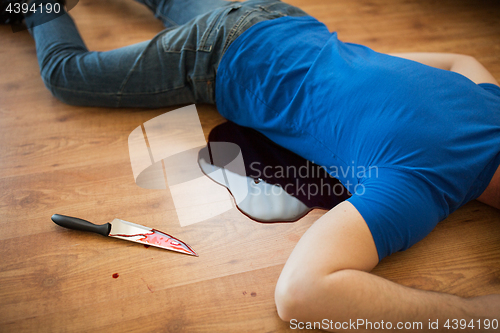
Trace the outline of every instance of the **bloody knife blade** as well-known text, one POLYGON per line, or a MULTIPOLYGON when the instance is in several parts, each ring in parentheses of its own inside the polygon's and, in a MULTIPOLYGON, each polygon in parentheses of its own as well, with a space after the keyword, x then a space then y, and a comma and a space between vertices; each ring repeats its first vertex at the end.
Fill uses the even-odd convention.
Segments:
POLYGON ((85 220, 58 214, 52 215, 52 221, 60 226, 71 229, 76 230, 92 232, 107 236, 118 238, 165 249, 191 255, 199 256, 189 245, 178 239, 170 235, 154 229, 119 219, 115 219, 111 222, 101 225, 97 225, 85 220))

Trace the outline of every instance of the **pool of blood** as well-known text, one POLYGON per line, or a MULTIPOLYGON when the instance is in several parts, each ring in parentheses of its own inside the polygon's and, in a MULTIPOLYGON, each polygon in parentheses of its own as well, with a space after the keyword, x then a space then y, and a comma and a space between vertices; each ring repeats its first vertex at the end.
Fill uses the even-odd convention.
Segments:
MULTIPOLYGON (((215 142, 227 142, 235 144, 239 149, 227 149, 223 151, 217 151, 216 158, 209 145, 200 150, 199 159, 203 159, 211 164, 223 169, 234 160, 240 151, 243 157, 244 173, 239 175, 252 179, 257 185, 261 180, 272 185, 277 185, 290 195, 284 198, 290 202, 293 196, 310 209, 298 215, 294 219, 270 221, 253 216, 251 211, 244 211, 237 207, 244 214, 258 222, 291 222, 296 221, 314 208, 329 210, 350 197, 351 193, 341 184, 339 180, 333 177, 322 167, 278 145, 257 131, 249 128, 243 127, 228 121, 213 128, 208 137, 209 144, 215 142), (299 173, 276 172, 280 170, 299 170, 299 173), (314 192, 303 190, 310 188, 322 190, 314 192), (335 189, 335 191, 323 191, 323 189, 335 189), (307 176, 301 177, 301 173, 307 176)), ((239 184, 235 183, 231 189, 224 185, 232 195, 230 191, 245 183, 239 184)), ((259 195, 264 196, 264 190, 259 195)), ((288 204, 283 204, 285 210, 288 204)))

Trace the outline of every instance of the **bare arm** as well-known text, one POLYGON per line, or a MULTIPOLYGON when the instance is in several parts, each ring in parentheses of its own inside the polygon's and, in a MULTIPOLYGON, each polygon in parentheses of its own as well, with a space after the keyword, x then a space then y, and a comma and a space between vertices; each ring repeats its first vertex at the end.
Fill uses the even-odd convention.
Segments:
POLYGON ((390 55, 419 62, 429 66, 451 71, 461 74, 465 76, 477 84, 480 83, 491 83, 499 85, 498 81, 493 76, 481 63, 471 56, 459 54, 447 53, 427 53, 395 53, 390 55))
MULTIPOLYGON (((302 237, 289 258, 278 281, 275 296, 279 316, 284 320, 289 321, 294 319, 300 322, 321 322, 325 319, 343 323, 360 319, 372 322, 391 322, 393 329, 374 329, 375 332, 385 331, 394 332, 398 322, 422 322, 422 327, 416 326, 406 332, 423 332, 428 330, 428 323, 439 318, 440 328, 434 332, 449 331, 442 326, 447 318, 478 319, 484 317, 492 319, 500 312, 500 294, 482 298, 466 299, 451 295, 414 289, 400 285, 372 274, 368 273, 378 262, 378 256, 372 236, 363 218, 352 204, 346 201, 340 204, 321 217, 302 237)), ((368 332, 373 331, 362 325, 352 330, 358 332, 368 332)), ((331 330, 323 325, 323 329, 331 330)))

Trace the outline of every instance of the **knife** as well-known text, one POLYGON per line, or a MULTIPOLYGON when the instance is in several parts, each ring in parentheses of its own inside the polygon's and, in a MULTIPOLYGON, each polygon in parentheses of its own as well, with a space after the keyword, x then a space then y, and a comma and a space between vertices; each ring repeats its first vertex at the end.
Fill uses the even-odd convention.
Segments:
POLYGON ((199 256, 189 245, 178 239, 170 235, 154 229, 119 219, 115 219, 111 222, 101 225, 97 225, 85 220, 58 214, 54 214, 51 218, 53 222, 63 227, 75 230, 85 231, 97 233, 103 235, 140 243, 149 246, 153 246, 195 256, 199 256))

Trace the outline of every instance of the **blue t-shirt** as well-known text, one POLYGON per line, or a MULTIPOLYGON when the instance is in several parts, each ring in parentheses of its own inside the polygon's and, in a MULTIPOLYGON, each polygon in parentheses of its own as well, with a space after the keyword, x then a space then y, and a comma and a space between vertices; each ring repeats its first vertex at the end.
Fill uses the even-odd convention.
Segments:
POLYGON ((219 112, 226 118, 240 125, 255 128, 276 143, 324 167, 344 184, 353 195, 349 200, 363 216, 373 236, 380 259, 394 252, 406 249, 427 235, 438 223, 463 204, 478 197, 487 186, 500 162, 500 88, 492 84, 477 85, 462 75, 376 52, 364 46, 342 42, 321 23, 309 16, 301 17, 285 17, 259 23, 245 32, 232 43, 220 62, 216 82, 216 102, 219 112))

